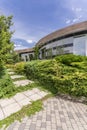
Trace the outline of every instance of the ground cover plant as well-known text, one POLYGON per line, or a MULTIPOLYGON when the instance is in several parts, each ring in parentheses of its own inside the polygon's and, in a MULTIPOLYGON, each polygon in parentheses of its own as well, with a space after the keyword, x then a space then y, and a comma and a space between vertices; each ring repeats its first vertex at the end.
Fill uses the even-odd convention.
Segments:
POLYGON ((20 110, 18 112, 14 113, 8 117, 0 121, 0 128, 4 127, 2 128, 5 129, 12 123, 16 120, 17 121, 22 121, 22 119, 26 116, 31 116, 35 114, 37 112, 38 112, 43 109, 43 101, 48 99, 49 98, 53 96, 52 94, 49 94, 45 96, 45 97, 40 100, 34 101, 30 104, 25 106, 20 110))
POLYGON ((26 106, 25 106, 19 111, 13 114, 5 119, 1 120, 0 123, 0 128, 1 128, 5 125, 4 129, 5 129, 12 123, 16 120, 21 121, 21 119, 25 117, 26 116, 31 116, 31 115, 36 113, 37 112, 38 112, 43 108, 42 101, 38 100, 39 101, 32 102, 31 106, 30 104, 26 106))
POLYGON ((15 89, 14 85, 11 79, 6 70, 7 69, 3 69, 3 71, 1 71, 0 76, 0 98, 3 98, 7 96, 8 94, 10 96, 13 91, 14 93, 15 89))
MULTIPOLYGON (((8 75, 8 71, 4 68, 2 72, 1 70, 0 77, 0 99, 5 98, 9 98, 13 96, 17 93, 29 90, 37 86, 41 86, 37 83, 33 83, 25 86, 19 87, 15 87, 15 84, 14 86, 13 81, 16 81, 18 79, 13 80, 11 79, 9 73, 8 75)), ((25 78, 24 76, 23 80, 25 78)), ((21 78, 20 79, 21 81, 21 78)))
MULTIPOLYGON (((28 79, 37 80, 42 84, 53 93, 61 93, 68 94, 74 96, 83 96, 87 97, 87 57, 83 56, 78 56, 70 54, 67 55, 65 55, 57 56, 56 58, 48 60, 38 60, 25 63, 24 64, 22 70, 21 67, 20 67, 20 71, 26 75, 28 79)), ((20 66, 20 63, 15 65, 16 67, 14 68, 18 68, 18 66, 20 66)))

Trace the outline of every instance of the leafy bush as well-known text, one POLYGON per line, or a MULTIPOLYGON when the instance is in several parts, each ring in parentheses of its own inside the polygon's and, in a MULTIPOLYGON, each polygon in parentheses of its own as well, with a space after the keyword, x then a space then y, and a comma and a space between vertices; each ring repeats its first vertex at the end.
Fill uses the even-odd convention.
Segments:
POLYGON ((19 74, 23 74, 24 72, 24 68, 25 62, 18 62, 20 63, 16 63, 14 67, 14 70, 19 74))
POLYGON ((7 95, 11 95, 12 92, 16 90, 15 89, 14 84, 13 84, 11 79, 10 78, 10 77, 4 69, 2 74, 0 74, 0 98, 6 97, 7 95), (1 77, 1 75, 2 75, 2 76, 1 77))
MULTIPOLYGON (((23 69, 20 69, 20 73, 23 72, 24 72, 29 79, 37 79, 40 83, 44 84, 46 88, 50 90, 51 92, 56 93, 66 93, 70 95, 79 96, 83 96, 87 97, 87 64, 87 58, 83 56, 67 55, 62 55, 64 56, 59 56, 54 59, 50 60, 39 60, 25 63, 23 67, 23 69)), ((16 69, 18 68, 16 67, 15 67, 16 69)), ((18 67, 20 68, 22 67, 18 67)))
POLYGON ((67 54, 69 55, 65 55, 57 56, 55 59, 60 62, 66 65, 71 65, 72 62, 81 62, 85 60, 87 60, 87 57, 83 56, 79 56, 71 54, 67 54))
POLYGON ((7 68, 14 69, 14 65, 12 64, 7 64, 5 65, 7 68))

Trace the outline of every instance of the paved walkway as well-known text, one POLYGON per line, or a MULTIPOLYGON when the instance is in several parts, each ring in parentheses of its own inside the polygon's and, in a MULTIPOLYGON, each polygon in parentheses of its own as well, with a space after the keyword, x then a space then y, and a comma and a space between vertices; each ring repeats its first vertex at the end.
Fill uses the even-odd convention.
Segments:
POLYGON ((12 79, 24 78, 24 76, 20 75, 12 75, 11 78, 12 79))
MULTIPOLYGON (((22 122, 20 122, 16 121, 7 128, 7 130, 87 130, 87 105, 85 105, 81 103, 74 102, 69 100, 65 100, 59 97, 53 97, 55 98, 51 98, 43 102, 43 110, 42 110, 34 115, 30 117, 24 117, 26 118, 22 119, 22 122)), ((35 88, 31 90, 30 90, 20 93, 16 94, 15 96, 10 99, 4 99, 0 100, 0 119, 2 119, 8 116, 12 113, 13 113, 21 109, 23 106, 32 103, 29 101, 34 101, 38 99, 40 99, 46 95, 47 95, 47 93, 40 90, 36 88, 35 88), (13 110, 14 107, 16 111, 13 110)), ((12 73, 10 72, 10 74, 14 74, 12 73)))
POLYGON ((44 102, 44 106, 43 104, 44 109, 41 111, 30 117, 27 117, 22 120, 22 122, 18 122, 18 121, 15 122, 6 129, 9 130, 87 130, 87 106, 83 104, 70 101, 69 100, 65 100, 59 97, 54 97, 56 98, 51 98, 44 102))
MULTIPOLYGON (((49 93, 39 90, 38 88, 34 88, 31 90, 26 91, 19 93, 18 93, 14 96, 9 99, 8 98, 4 99, 0 99, 0 120, 4 119, 14 113, 22 109, 22 107, 26 105, 31 104, 31 101, 35 101, 41 99, 47 95, 49 93)), ((29 84, 34 82, 26 79, 22 80, 21 79, 19 80, 18 78, 24 77, 20 75, 15 75, 15 73, 10 70, 8 70, 9 74, 10 74, 12 79, 15 80, 13 79, 18 79, 17 81, 13 82, 15 85, 15 87, 19 87, 28 85, 29 84)))
POLYGON ((47 93, 36 88, 32 88, 34 89, 26 91, 19 93, 16 94, 16 95, 9 99, 8 98, 6 99, 1 99, 0 102, 0 120, 1 120, 9 116, 13 113, 17 112, 18 111, 24 106, 32 103, 31 102, 31 101, 35 101, 42 98, 47 95, 47 93))
POLYGON ((35 83, 32 81, 27 79, 20 79, 20 78, 24 78, 24 76, 23 75, 16 75, 15 72, 13 72, 11 69, 8 69, 8 72, 12 80, 13 80, 13 83, 14 83, 15 87, 25 86, 31 83, 35 83), (14 81, 16 79, 16 81, 14 81), (18 79, 18 80, 17 79, 18 79), (19 80, 20 79, 20 80, 19 80))
POLYGON ((12 82, 14 83, 16 87, 25 86, 31 83, 33 83, 33 81, 25 79, 24 80, 20 80, 12 82))

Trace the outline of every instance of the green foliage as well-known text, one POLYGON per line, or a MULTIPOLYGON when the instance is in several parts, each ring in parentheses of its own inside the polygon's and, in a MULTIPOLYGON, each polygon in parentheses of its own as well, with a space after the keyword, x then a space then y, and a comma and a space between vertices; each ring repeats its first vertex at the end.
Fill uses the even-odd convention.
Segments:
MULTIPOLYGON (((25 86, 19 87, 15 87, 12 80, 10 78, 6 71, 5 72, 3 69, 2 74, 0 77, 0 98, 8 98, 13 96, 17 93, 25 91, 30 90, 33 88, 37 87, 38 86, 40 88, 44 86, 42 86, 36 82, 33 83, 25 86)), ((19 79, 14 79, 14 81, 18 80, 19 79)))
POLYGON ((18 54, 17 53, 13 51, 10 55, 9 53, 7 60, 6 58, 6 64, 13 64, 18 62, 21 61, 18 54))
POLYGON ((55 58, 56 60, 66 65, 71 65, 72 62, 81 62, 85 60, 87 60, 87 57, 83 56, 80 56, 69 54, 68 55, 64 55, 58 56, 55 58))
POLYGON ((18 62, 20 63, 16 63, 14 67, 14 71, 19 74, 23 74, 24 72, 24 68, 25 62, 18 62))
POLYGON ((11 39, 11 37, 13 33, 13 32, 10 31, 10 27, 12 26, 12 22, 11 19, 12 21, 12 16, 7 17, 3 16, 0 16, 0 68, 2 68, 4 63, 4 61, 5 63, 10 54, 12 49, 13 49, 13 44, 10 39, 11 39))
POLYGON ((61 55, 52 60, 43 60, 41 61, 39 60, 25 63, 23 71, 29 79, 33 79, 33 80, 37 79, 40 83, 44 85, 47 90, 48 88, 51 92, 56 93, 66 93, 70 95, 77 96, 83 96, 87 97, 87 57, 82 56, 68 55, 61 55))
POLYGON ((11 93, 15 91, 14 83, 13 85, 11 78, 10 80, 10 76, 7 74, 6 70, 3 70, 1 74, 0 72, 0 98, 2 98, 6 97, 6 96, 11 94, 11 93))
POLYGON ((6 64, 6 66, 5 64, 6 68, 14 69, 14 64, 6 64))
POLYGON ((35 60, 39 59, 39 48, 40 47, 36 46, 34 48, 34 58, 35 60))

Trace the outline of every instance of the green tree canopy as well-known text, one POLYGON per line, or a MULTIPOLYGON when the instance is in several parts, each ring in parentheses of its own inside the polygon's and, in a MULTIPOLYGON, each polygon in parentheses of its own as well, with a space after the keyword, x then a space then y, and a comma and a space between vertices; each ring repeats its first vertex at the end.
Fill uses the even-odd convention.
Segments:
POLYGON ((3 62, 4 64, 6 60, 11 53, 13 49, 13 43, 11 42, 11 38, 13 33, 10 28, 11 28, 12 24, 13 26, 12 20, 12 16, 7 17, 5 16, 0 16, 0 70, 2 68, 3 64, 3 62))

